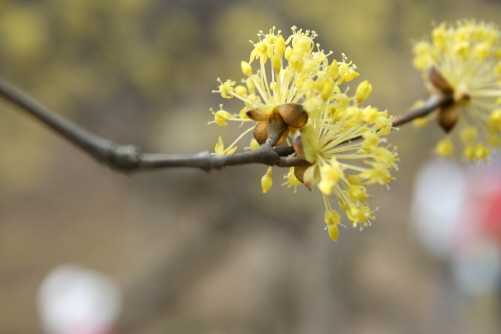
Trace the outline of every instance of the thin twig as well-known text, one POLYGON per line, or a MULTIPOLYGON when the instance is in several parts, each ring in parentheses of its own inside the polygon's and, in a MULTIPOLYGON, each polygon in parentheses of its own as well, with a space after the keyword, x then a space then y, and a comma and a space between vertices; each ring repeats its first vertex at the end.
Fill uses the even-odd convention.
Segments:
POLYGON ((0 95, 10 102, 16 105, 54 131, 101 162, 109 165, 113 168, 122 171, 126 171, 132 165, 137 164, 137 150, 132 146, 127 145, 122 146, 100 137, 84 129, 65 119, 41 104, 14 86, 6 80, 0 77, 0 95))
POLYGON ((405 114, 399 116, 393 120, 392 125, 395 127, 397 127, 407 123, 417 118, 423 117, 442 106, 449 104, 453 102, 453 96, 449 94, 439 95, 435 94, 430 96, 426 103, 420 107, 416 108, 405 114))
MULTIPOLYGON (((399 116, 395 118, 392 122, 392 127, 397 127, 403 125, 412 121, 417 118, 424 117, 438 108, 453 102, 453 97, 450 95, 438 95, 434 94, 436 95, 431 95, 425 104, 405 114, 399 116)), ((356 141, 363 139, 362 135, 342 142, 340 144, 350 143, 356 141)))
POLYGON ((203 151, 192 155, 172 154, 141 153, 138 148, 132 145, 120 145, 92 133, 65 119, 41 104, 4 79, 0 77, 0 95, 8 101, 17 106, 72 143, 95 158, 100 162, 119 172, 127 173, 177 167, 191 167, 205 170, 220 169, 224 167, 256 163, 265 165, 287 167, 303 165, 308 164, 304 160, 287 156, 295 152, 288 148, 272 148, 280 134, 271 132, 267 142, 256 150, 242 152, 226 156, 214 155, 207 151, 203 151))

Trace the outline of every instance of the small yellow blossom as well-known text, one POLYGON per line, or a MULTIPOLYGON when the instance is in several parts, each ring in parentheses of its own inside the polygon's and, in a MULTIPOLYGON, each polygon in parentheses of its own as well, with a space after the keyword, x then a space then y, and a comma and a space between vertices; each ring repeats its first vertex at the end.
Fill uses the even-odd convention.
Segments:
POLYGON ((451 132, 447 139, 438 143, 436 149, 437 153, 442 156, 449 156, 454 154, 455 146, 459 146, 462 157, 471 160, 487 160, 490 152, 501 140, 501 110, 498 105, 501 100, 501 56, 500 31, 496 25, 472 20, 459 21, 456 25, 443 23, 434 28, 431 35, 431 41, 423 40, 414 45, 414 66, 422 72, 430 94, 450 96, 453 100, 452 105, 438 110, 438 122, 446 131, 451 132))
POLYGON ((292 166, 289 170, 288 174, 284 177, 287 179, 287 183, 288 187, 296 187, 301 185, 302 183, 296 176, 294 172, 294 168, 292 166))
POLYGON ((237 119, 236 116, 222 109, 222 105, 219 105, 221 109, 216 112, 214 112, 211 108, 211 111, 214 116, 214 121, 210 122, 208 124, 215 123, 221 126, 226 126, 228 120, 233 120, 237 119))
POLYGON ((223 98, 232 98, 233 92, 233 86, 234 86, 236 82, 234 81, 227 80, 225 83, 221 82, 220 86, 219 87, 219 91, 220 91, 223 98))
POLYGON ((224 148, 224 144, 222 138, 223 137, 219 137, 218 143, 216 143, 215 149, 215 153, 221 155, 230 155, 234 153, 237 149, 237 147, 233 147, 231 146, 225 149, 224 148))
MULTIPOLYGON (((385 184, 392 179, 391 170, 396 168, 396 153, 383 137, 392 131, 392 117, 386 112, 370 106, 364 108, 359 105, 372 93, 372 85, 366 80, 359 84, 354 95, 349 94, 349 88, 339 86, 360 76, 355 65, 342 53, 340 59, 329 60, 330 52, 326 53, 313 41, 318 35, 313 31, 304 31, 293 26, 291 36, 286 38, 273 28, 268 33, 260 32, 258 42, 252 42, 253 48, 248 62, 242 60, 241 68, 245 77, 239 86, 233 80, 219 81, 219 89, 215 91, 225 98, 235 98, 241 100, 245 106, 237 116, 223 111, 222 105, 219 112, 213 112, 215 119, 213 123, 225 126, 229 120, 252 125, 224 151, 221 138, 215 152, 224 152, 235 145, 246 133, 253 131, 255 139, 252 149, 267 141, 269 124, 283 124, 283 135, 275 145, 287 140, 292 141, 297 156, 307 161, 311 165, 291 168, 286 176, 288 186, 294 188, 303 183, 311 190, 316 186, 324 198, 326 228, 330 237, 336 241, 338 237, 341 217, 332 207, 329 196, 336 197, 339 205, 352 225, 360 228, 370 225, 374 215, 367 202, 370 197, 367 193, 366 185, 374 183, 385 184)), ((263 192, 267 192, 272 185, 271 166, 261 180, 263 192)))
POLYGON ((330 211, 326 211, 325 213, 325 217, 324 219, 327 225, 326 228, 328 232, 329 235, 333 241, 337 241, 337 239, 339 235, 338 225, 340 224, 340 216, 336 211, 332 210, 330 211))
POLYGON ((250 143, 250 149, 253 150, 257 149, 260 145, 259 144, 255 138, 252 138, 252 139, 250 143))
POLYGON ((272 181, 272 166, 268 167, 266 174, 262 177, 261 182, 263 193, 266 193, 271 187, 273 182, 272 181))
POLYGON ((242 61, 241 64, 242 71, 245 75, 250 76, 252 73, 252 68, 250 64, 244 61, 242 61))

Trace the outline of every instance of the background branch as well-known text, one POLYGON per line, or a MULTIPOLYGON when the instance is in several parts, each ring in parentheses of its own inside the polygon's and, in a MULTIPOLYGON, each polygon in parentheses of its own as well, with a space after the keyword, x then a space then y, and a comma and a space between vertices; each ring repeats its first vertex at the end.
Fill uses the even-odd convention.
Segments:
POLYGON ((450 94, 439 95, 437 94, 432 94, 429 98, 425 104, 419 107, 414 109, 407 113, 399 116, 392 122, 393 126, 396 127, 400 126, 412 121, 417 118, 423 117, 440 107, 449 104, 453 102, 453 96, 450 94))

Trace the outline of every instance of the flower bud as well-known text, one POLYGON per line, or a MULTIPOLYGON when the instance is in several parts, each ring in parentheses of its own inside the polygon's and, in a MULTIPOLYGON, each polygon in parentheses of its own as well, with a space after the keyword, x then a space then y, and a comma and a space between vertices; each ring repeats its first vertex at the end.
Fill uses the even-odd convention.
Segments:
POLYGON ((256 108, 246 111, 246 115, 251 119, 255 121, 264 121, 268 120, 271 116, 273 111, 273 107, 271 106, 266 106, 262 107, 256 108))
POLYGON ((339 66, 337 60, 334 59, 329 67, 327 72, 331 78, 335 78, 338 76, 339 70, 339 66))
POLYGON ((330 210, 332 211, 326 211, 325 214, 325 223, 327 224, 326 228, 328 232, 329 235, 333 241, 337 241, 337 239, 339 235, 339 231, 337 226, 340 222, 340 215, 334 210, 330 210))
POLYGON ((333 241, 337 241, 339 234, 339 230, 337 225, 328 225, 327 227, 328 233, 330 237, 333 241))
POLYGON ((335 85, 333 80, 327 80, 323 86, 321 95, 324 100, 327 101, 330 99, 333 93, 335 85))
POLYGON ((263 193, 266 193, 271 187, 273 183, 272 180, 272 167, 268 167, 266 174, 262 177, 261 182, 263 193))
POLYGON ((368 81, 367 79, 359 84, 356 90, 356 99, 358 103, 359 103, 364 100, 369 96, 372 91, 372 86, 368 81))
POLYGON ((278 54, 282 55, 285 51, 286 47, 285 44, 285 40, 282 35, 278 36, 277 39, 275 48, 275 52, 278 54))
POLYGON ((241 61, 241 68, 243 73, 248 76, 252 75, 252 68, 250 64, 244 61, 241 61))
POLYGON ((286 46, 285 55, 285 59, 289 61, 293 54, 293 50, 289 45, 287 48, 286 46))
POLYGON ((308 115, 301 104, 293 103, 286 103, 275 106, 272 112, 278 113, 289 126, 296 128, 300 128, 307 124, 308 120, 308 115))
POLYGON ((239 95, 239 96, 243 97, 247 95, 247 88, 241 85, 237 85, 234 90, 235 94, 239 95))

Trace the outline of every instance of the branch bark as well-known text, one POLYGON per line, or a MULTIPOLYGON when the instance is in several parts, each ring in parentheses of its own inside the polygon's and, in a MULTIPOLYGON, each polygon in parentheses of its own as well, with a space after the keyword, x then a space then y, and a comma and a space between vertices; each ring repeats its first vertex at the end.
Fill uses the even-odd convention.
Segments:
POLYGON ((394 119, 392 123, 394 127, 400 126, 412 121, 417 118, 423 117, 443 106, 444 106, 453 102, 453 98, 452 94, 434 94, 429 97, 426 103, 422 106, 412 110, 405 114, 401 115, 394 119))
POLYGON ((130 145, 120 145, 92 133, 65 119, 26 94, 5 79, 0 77, 0 95, 6 100, 18 107, 29 115, 37 119, 46 126, 79 148, 86 152, 100 162, 119 172, 128 173, 176 167, 188 167, 197 168, 207 171, 232 166, 257 163, 272 166, 288 167, 305 165, 309 163, 301 159, 291 156, 295 151, 291 148, 272 148, 278 138, 276 133, 271 131, 267 142, 255 150, 242 152, 227 156, 213 155, 208 151, 204 151, 194 154, 177 154, 143 153, 136 146, 130 145))

